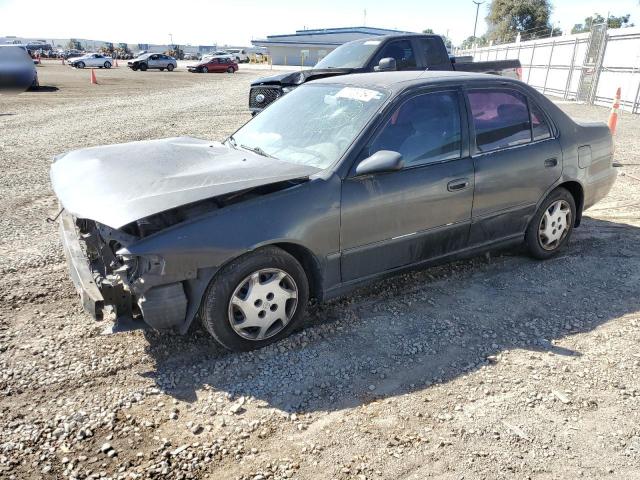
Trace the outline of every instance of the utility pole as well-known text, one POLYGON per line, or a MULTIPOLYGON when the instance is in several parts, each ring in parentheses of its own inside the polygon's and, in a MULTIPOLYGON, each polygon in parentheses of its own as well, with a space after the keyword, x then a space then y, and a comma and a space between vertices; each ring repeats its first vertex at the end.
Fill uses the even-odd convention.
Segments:
POLYGON ((478 17, 480 4, 481 5, 485 3, 485 1, 479 2, 472 0, 473 2, 476 6, 476 14, 474 26, 474 30, 473 37, 476 38, 477 23, 478 17))

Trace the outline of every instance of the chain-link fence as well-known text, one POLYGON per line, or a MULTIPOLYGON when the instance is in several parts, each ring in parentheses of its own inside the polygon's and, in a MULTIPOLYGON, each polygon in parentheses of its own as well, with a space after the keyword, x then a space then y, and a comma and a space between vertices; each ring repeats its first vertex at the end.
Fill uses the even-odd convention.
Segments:
POLYGON ((595 25, 589 33, 563 36, 456 51, 456 55, 472 55, 476 61, 511 59, 519 59, 523 68, 522 80, 544 93, 597 105, 610 105, 618 87, 622 89, 621 107, 625 110, 640 114, 640 28, 635 27, 615 29, 607 29, 605 25, 595 25))

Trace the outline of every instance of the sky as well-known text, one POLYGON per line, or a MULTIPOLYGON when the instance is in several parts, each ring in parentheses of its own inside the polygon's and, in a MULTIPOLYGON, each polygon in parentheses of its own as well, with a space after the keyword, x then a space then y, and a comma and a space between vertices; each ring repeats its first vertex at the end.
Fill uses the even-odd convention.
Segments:
MULTIPOLYGON (((250 45, 250 41, 272 34, 288 34, 300 29, 358 26, 363 25, 412 31, 421 31, 429 27, 439 34, 448 34, 456 45, 473 33, 475 10, 472 0, 396 0, 392 2, 385 0, 212 0, 183 0, 177 1, 155 0, 117 0, 86 2, 59 0, 0 0, 0 37, 10 35, 47 39, 58 38, 83 38, 115 42, 167 44, 171 33, 174 43, 197 45, 250 45)), ((552 0, 553 7, 552 22, 568 32, 575 23, 581 23, 585 17, 597 12, 605 16, 608 9, 612 15, 631 14, 633 22, 640 26, 640 8, 638 0, 595 1, 591 0, 552 0)), ((478 36, 486 30, 485 18, 489 1, 481 6, 478 24, 478 36)))

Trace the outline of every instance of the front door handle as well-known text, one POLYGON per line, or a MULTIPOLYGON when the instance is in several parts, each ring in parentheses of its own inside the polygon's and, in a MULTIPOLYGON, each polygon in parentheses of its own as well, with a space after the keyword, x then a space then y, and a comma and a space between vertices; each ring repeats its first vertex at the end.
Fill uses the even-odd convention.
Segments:
POLYGON ((468 179, 466 178, 462 178, 454 180, 453 180, 447 183, 447 190, 451 192, 454 192, 463 190, 469 187, 470 183, 468 179))
POLYGON ((549 168, 554 167, 558 165, 558 161, 557 158, 550 158, 546 160, 545 160, 544 164, 546 168, 549 168))

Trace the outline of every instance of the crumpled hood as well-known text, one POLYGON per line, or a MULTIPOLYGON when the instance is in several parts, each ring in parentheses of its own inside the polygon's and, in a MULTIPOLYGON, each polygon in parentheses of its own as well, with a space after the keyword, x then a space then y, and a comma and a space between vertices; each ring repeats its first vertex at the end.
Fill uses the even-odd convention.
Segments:
POLYGON ((70 152, 57 158, 52 165, 50 175, 53 188, 63 207, 72 214, 80 218, 91 219, 114 228, 119 228, 136 220, 189 203, 272 183, 306 177, 320 171, 314 167, 290 163, 262 156, 219 143, 187 137, 179 137, 89 148, 70 152))
POLYGON ((354 69, 339 69, 311 69, 293 72, 289 72, 272 76, 260 78, 252 83, 251 86, 262 85, 275 85, 275 84, 283 86, 292 85, 299 85, 306 82, 308 80, 317 79, 331 76, 344 75, 353 72, 354 69))

